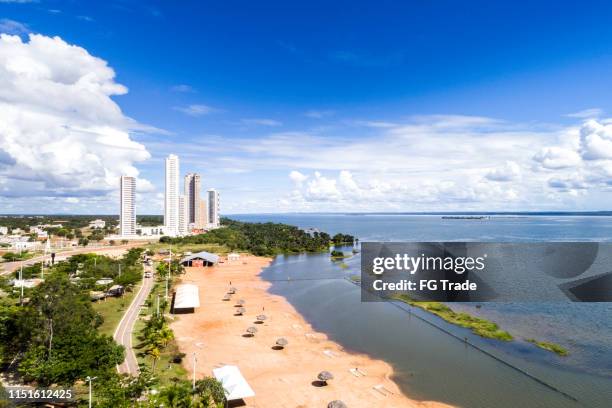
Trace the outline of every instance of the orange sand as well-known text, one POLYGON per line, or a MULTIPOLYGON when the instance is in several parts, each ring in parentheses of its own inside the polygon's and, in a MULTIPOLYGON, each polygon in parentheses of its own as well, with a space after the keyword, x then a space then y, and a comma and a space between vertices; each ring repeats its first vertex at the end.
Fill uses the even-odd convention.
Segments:
POLYGON ((258 276, 261 270, 269 264, 270 259, 243 255, 239 261, 225 262, 211 268, 187 268, 187 272, 181 281, 198 285, 201 305, 194 314, 180 314, 171 325, 180 349, 187 354, 183 364, 188 371, 192 373, 192 353, 197 353, 196 376, 212 375, 212 369, 227 364, 238 366, 255 393, 255 397, 245 399, 246 407, 273 408, 284 408, 327 407, 328 402, 339 399, 345 402, 349 408, 371 407, 448 407, 442 403, 413 401, 404 396, 391 378, 393 372, 391 366, 383 361, 345 351, 338 344, 327 339, 325 334, 314 332, 312 328, 285 298, 266 292, 270 285, 258 276), (324 370, 330 371, 335 377, 326 386, 314 386, 318 373, 324 370), (245 299, 245 316, 234 316, 237 299, 245 299), (222 300, 231 282, 238 289, 230 302, 222 300), (288 346, 283 350, 271 349, 279 337, 288 339, 288 346), (242 337, 249 326, 255 326, 258 330, 254 337, 242 337), (263 313, 268 317, 263 324, 254 324, 255 317, 263 313), (356 376, 348 370, 358 368, 363 375, 356 376))

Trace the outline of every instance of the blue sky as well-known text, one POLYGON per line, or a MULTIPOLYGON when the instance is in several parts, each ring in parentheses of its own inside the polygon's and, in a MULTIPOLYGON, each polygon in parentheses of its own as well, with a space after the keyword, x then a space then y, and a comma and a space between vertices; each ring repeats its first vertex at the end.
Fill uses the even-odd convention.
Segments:
MULTIPOLYGON (((182 157, 181 170, 202 172, 205 186, 220 189, 225 212, 292 211, 398 211, 504 209, 544 210, 549 209, 586 210, 607 209, 612 173, 612 130, 608 129, 612 59, 612 5, 607 2, 376 1, 242 2, 152 2, 118 1, 97 2, 0 0, 0 32, 17 35, 28 45, 28 33, 60 38, 63 43, 77 46, 115 70, 111 83, 126 86, 127 93, 104 94, 117 106, 123 119, 130 118, 139 125, 120 123, 96 111, 93 101, 86 121, 61 113, 57 123, 72 119, 91 130, 110 123, 149 153, 115 163, 75 135, 65 137, 85 143, 81 153, 90 153, 98 170, 87 174, 101 183, 95 187, 63 181, 75 168, 52 177, 37 172, 34 164, 21 163, 15 151, 5 147, 4 192, 0 202, 10 211, 112 212, 116 193, 106 177, 117 170, 107 162, 136 173, 143 182, 139 201, 140 213, 159 213, 163 182, 163 157, 172 152, 182 157)), ((22 109, 47 110, 24 101, 14 92, 0 100, 22 109)), ((7 144, 11 133, 31 142, 23 127, 0 131, 7 144)), ((53 64, 53 81, 64 81, 63 67, 53 64)), ((37 50, 28 57, 52 64, 37 50)), ((20 79, 8 67, 5 81, 20 79)), ((7 50, 6 67, 13 56, 7 50)))

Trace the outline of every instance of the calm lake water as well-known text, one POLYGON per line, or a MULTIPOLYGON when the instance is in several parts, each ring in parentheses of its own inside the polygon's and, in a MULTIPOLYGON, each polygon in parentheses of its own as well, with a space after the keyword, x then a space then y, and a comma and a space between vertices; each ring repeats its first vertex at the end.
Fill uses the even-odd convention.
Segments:
MULTIPOLYGON (((477 309, 474 304, 453 304, 453 308, 463 310, 495 321, 518 339, 509 343, 483 339, 420 310, 398 303, 361 303, 360 288, 346 278, 359 273, 360 263, 359 254, 347 259, 344 266, 333 262, 324 253, 278 257, 262 276, 273 283, 271 291, 287 298, 317 330, 324 332, 347 349, 368 354, 394 365, 397 383, 413 398, 443 401, 463 407, 612 407, 612 303, 484 303, 477 309), (524 337, 557 342, 570 350, 570 357, 561 357, 524 342, 524 337)), ((480 241, 503 242, 572 241, 612 241, 612 217, 594 216, 496 216, 483 220, 443 219, 439 216, 390 215, 296 214, 235 215, 230 218, 253 222, 281 222, 305 228, 313 227, 332 234, 338 232, 353 234, 362 241, 480 241)))

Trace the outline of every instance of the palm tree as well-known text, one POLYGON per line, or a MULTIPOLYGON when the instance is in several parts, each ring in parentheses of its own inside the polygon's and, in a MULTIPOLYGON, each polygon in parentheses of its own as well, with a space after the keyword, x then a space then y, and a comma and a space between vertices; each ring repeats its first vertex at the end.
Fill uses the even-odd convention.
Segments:
POLYGON ((166 347, 170 341, 174 339, 174 335, 172 330, 166 325, 161 329, 159 333, 159 337, 162 342, 163 346, 166 347))
POLYGON ((152 357, 153 362, 152 363, 152 371, 154 374, 156 366, 156 363, 159 359, 161 355, 161 351, 160 350, 156 345, 152 345, 146 350, 146 354, 152 357))
POLYGON ((195 393, 199 396, 201 404, 205 407, 212 406, 214 405, 209 405, 212 398, 215 404, 225 403, 225 392, 222 385, 219 381, 212 377, 206 377, 196 382, 195 393))
POLYGON ((192 403, 191 388, 188 383, 184 382, 176 382, 173 384, 165 387, 160 394, 160 398, 163 402, 165 407, 180 408, 190 408, 192 403))

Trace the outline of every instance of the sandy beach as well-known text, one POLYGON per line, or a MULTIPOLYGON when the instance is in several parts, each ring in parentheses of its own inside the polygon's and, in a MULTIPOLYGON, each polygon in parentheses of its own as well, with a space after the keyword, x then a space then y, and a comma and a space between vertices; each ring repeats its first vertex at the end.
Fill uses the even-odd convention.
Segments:
POLYGON ((192 373, 192 353, 197 355, 196 376, 212 375, 212 369, 228 364, 238 366, 257 395, 244 401, 247 407, 271 408, 326 407, 329 402, 338 399, 343 401, 350 407, 444 407, 448 405, 434 402, 413 401, 403 395, 391 378, 393 370, 386 362, 343 350, 341 346, 329 340, 325 334, 316 332, 285 298, 268 293, 269 284, 259 277, 260 271, 270 263, 271 259, 243 255, 239 261, 221 263, 217 266, 205 268, 188 268, 181 281, 199 286, 200 306, 193 314, 180 314, 171 325, 180 349, 188 355, 183 364, 192 373), (331 372, 334 377, 325 387, 317 383, 317 374, 324 370, 331 372), (244 299, 246 312, 244 316, 235 316, 237 299, 244 299), (282 337, 288 340, 288 346, 281 350, 272 349, 277 339, 282 337), (231 284, 238 290, 230 302, 222 300, 231 284), (243 337, 250 325, 258 328, 254 337, 243 337), (264 314, 268 317, 263 324, 254 324, 256 315, 264 314))

